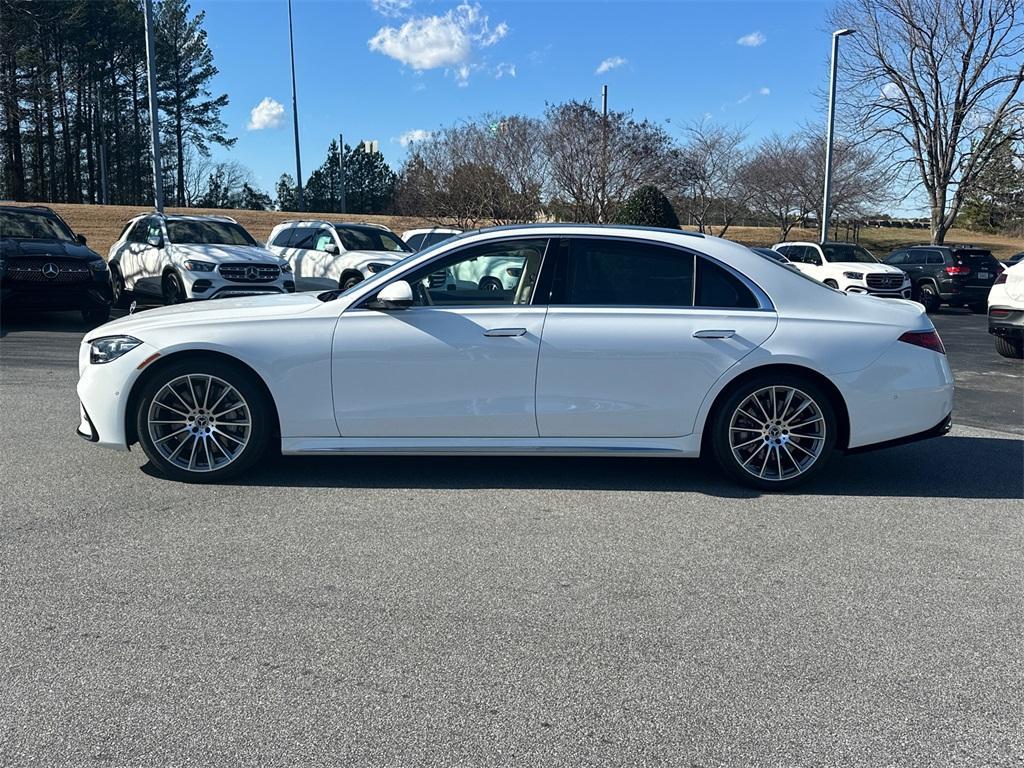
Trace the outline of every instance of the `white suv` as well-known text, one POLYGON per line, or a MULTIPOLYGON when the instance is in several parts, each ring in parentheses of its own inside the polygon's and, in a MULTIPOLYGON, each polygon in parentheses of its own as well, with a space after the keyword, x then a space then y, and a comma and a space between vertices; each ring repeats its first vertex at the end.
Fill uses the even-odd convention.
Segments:
POLYGON ((371 224, 331 223, 326 221, 310 220, 285 222, 275 227, 267 241, 267 249, 285 260, 293 269, 299 291, 348 289, 372 274, 379 272, 411 254, 413 249, 394 233, 382 226, 371 224))
POLYGON ((911 283, 907 274, 895 267, 880 262, 866 249, 854 243, 828 242, 821 244, 809 242, 790 242, 774 244, 773 249, 783 255, 800 271, 832 287, 849 293, 866 294, 889 298, 911 298, 911 283))
POLYGON ((158 298, 168 305, 191 300, 294 292, 295 286, 289 265, 264 248, 239 224, 229 217, 172 215, 153 213, 133 217, 110 249, 108 259, 115 305, 123 305, 128 291, 140 298, 158 298))

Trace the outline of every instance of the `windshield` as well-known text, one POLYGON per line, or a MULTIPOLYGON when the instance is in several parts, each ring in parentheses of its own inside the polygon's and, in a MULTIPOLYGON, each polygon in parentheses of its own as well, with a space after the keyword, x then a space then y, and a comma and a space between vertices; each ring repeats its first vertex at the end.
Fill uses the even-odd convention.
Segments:
POLYGON ((878 263, 878 259, 874 257, 871 253, 859 245, 848 244, 827 243, 821 246, 823 250, 827 261, 832 262, 871 263, 878 263))
POLYGON ((335 225, 335 229, 343 245, 346 250, 368 250, 402 252, 412 252, 411 248, 396 235, 388 231, 371 227, 366 227, 335 225))
POLYGON ((171 219, 166 221, 169 241, 173 244, 219 244, 253 246, 258 244, 244 228, 237 224, 232 222, 171 219))
POLYGON ((9 238, 74 241, 73 234, 62 221, 51 215, 30 210, 18 211, 2 210, 0 214, 0 237, 9 238))

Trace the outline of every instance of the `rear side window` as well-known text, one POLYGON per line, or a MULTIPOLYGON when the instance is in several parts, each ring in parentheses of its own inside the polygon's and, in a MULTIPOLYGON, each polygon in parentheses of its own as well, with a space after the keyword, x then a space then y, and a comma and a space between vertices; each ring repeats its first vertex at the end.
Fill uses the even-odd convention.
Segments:
POLYGON ((321 230, 317 227, 295 227, 290 242, 290 247, 300 249, 314 249, 316 242, 321 230))
POLYGON ((945 263, 945 259, 941 251, 931 250, 926 252, 926 264, 931 265, 941 265, 945 263))
POLYGON ((695 306, 713 308, 735 308, 756 309, 759 305, 753 293, 732 273, 705 258, 697 258, 698 270, 695 306))
POLYGON ((909 265, 924 265, 926 262, 927 254, 922 251, 911 251, 906 262, 909 265))
POLYGON ((272 246, 285 248, 289 246, 290 239, 295 230, 293 227, 284 227, 276 236, 271 243, 272 246))
POLYGON ((415 250, 419 250, 426 234, 417 234, 408 238, 406 242, 411 248, 415 250))
POLYGON ((694 275, 694 256, 682 251, 653 244, 605 239, 576 239, 571 241, 568 260, 560 264, 562 274, 556 277, 551 304, 562 304, 602 306, 624 306, 693 307, 694 275))

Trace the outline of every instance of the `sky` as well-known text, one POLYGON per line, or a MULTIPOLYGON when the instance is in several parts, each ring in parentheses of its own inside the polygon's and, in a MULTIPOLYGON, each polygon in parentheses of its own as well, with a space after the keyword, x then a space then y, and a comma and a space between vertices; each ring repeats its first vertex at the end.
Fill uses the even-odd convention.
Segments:
MULTIPOLYGON (((831 30, 825 24, 826 2, 796 2, 692 2, 492 0, 293 0, 296 78, 304 178, 323 161, 330 140, 343 132, 347 144, 375 138, 388 163, 399 169, 412 139, 443 126, 491 112, 541 116, 547 103, 590 99, 599 106, 602 85, 608 84, 610 108, 666 124, 671 132, 704 118, 746 127, 752 141, 775 132, 787 134, 807 122, 825 121, 822 92, 827 84, 831 30)), ((229 151, 215 149, 215 159, 233 159, 250 168, 259 186, 271 193, 281 172, 295 173, 286 0, 193 0, 193 12, 205 11, 209 40, 219 72, 212 86, 214 94, 228 93, 231 103, 221 114, 238 143, 229 151)))

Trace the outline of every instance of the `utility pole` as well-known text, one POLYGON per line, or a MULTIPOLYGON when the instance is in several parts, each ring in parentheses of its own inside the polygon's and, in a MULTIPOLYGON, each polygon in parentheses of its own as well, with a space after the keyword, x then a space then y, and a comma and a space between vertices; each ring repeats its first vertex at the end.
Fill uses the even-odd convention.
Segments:
POLYGON ((823 244, 827 240, 830 215, 830 208, 834 119, 839 43, 839 38, 855 33, 854 29, 841 29, 834 32, 832 38, 832 50, 828 108, 825 160, 824 187, 822 214, 822 220, 820 224, 820 239, 823 244))
POLYGON ((156 211, 163 213, 164 209, 164 199, 160 153, 158 110, 156 78, 155 39, 152 0, 144 0, 145 35, 147 50, 148 87, 151 136, 151 149, 153 169, 154 199, 156 211))
POLYGON ((598 222, 604 224, 605 220, 607 189, 607 175, 608 159, 607 155, 608 149, 608 86, 606 84, 602 86, 602 144, 600 178, 600 195, 598 213, 598 222))
POLYGON ((345 167, 344 146, 343 134, 339 133, 339 164, 340 186, 340 196, 339 207, 341 213, 346 213, 345 167))
POLYGON ((296 178, 297 206, 300 211, 304 210, 303 190, 301 169, 299 131, 297 104, 296 83, 292 17, 292 0, 288 0, 288 22, 291 65, 293 124, 296 164, 296 178))

